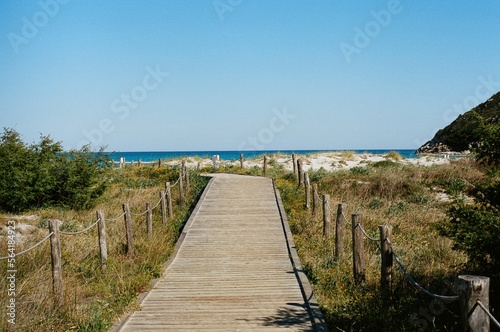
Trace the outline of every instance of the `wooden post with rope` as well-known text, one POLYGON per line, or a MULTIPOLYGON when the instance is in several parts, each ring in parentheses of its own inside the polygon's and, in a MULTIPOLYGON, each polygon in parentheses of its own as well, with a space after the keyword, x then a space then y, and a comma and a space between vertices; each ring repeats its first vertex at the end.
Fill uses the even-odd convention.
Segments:
MULTIPOLYGON (((164 191, 160 191, 160 204, 162 220, 162 224, 166 224, 167 219, 166 214, 166 206, 165 197, 166 195, 164 191)), ((168 183, 167 183, 168 185, 170 184, 168 183)))
POLYGON ((336 223, 335 234, 335 259, 340 261, 343 257, 344 253, 344 232, 345 222, 343 214, 343 204, 339 203, 337 207, 336 223))
POLYGON ((104 217, 104 213, 102 210, 98 210, 96 213, 98 220, 98 237, 99 247, 101 262, 101 270, 103 274, 106 274, 107 270, 107 254, 106 231, 106 226, 104 217))
POLYGON ((297 161, 297 166, 298 186, 301 186, 303 181, 303 175, 302 164, 302 160, 299 158, 297 161))
POLYGON ((49 230, 52 234, 50 237, 51 254, 52 270, 52 282, 54 297, 54 305, 57 307, 62 307, 64 303, 64 297, 62 275, 62 266, 61 249, 59 227, 59 221, 54 219, 49 219, 49 230))
POLYGON ((170 182, 166 182, 165 189, 165 195, 168 211, 168 217, 171 218, 173 217, 172 198, 171 193, 171 189, 170 182))
POLYGON ((323 236, 328 237, 330 236, 331 230, 331 225, 330 210, 329 205, 330 195, 324 193, 323 198, 323 236))
POLYGON ((148 238, 149 239, 153 238, 152 237, 152 210, 150 204, 151 203, 146 203, 146 227, 148 238))
POLYGON ((179 182, 179 196, 180 194, 179 200, 180 208, 183 209, 184 207, 185 202, 184 191, 182 175, 182 173, 181 172, 179 179, 178 184, 179 182))
POLYGON ((312 199, 312 214, 313 218, 316 218, 317 216, 317 212, 319 204, 318 200, 319 200, 318 188, 317 183, 314 183, 312 186, 312 192, 313 190, 312 199))
POLYGON ((364 247, 363 234, 361 229, 362 225, 362 221, 363 217, 362 214, 352 214, 352 229, 353 251, 353 268, 354 280, 357 285, 365 283, 365 270, 364 247))
POLYGON ((128 203, 124 203, 123 205, 124 217, 126 233, 126 238, 127 244, 126 249, 128 257, 129 256, 133 255, 134 251, 133 238, 132 225, 132 221, 129 204, 128 203))
POLYGON ((391 240, 392 232, 392 226, 384 225, 379 226, 380 238, 381 262, 381 286, 383 294, 385 300, 390 300, 392 297, 392 285, 393 263, 393 258, 392 251, 389 244, 391 240))
POLYGON ((489 295, 490 281, 489 277, 468 275, 458 275, 458 281, 459 299, 460 303, 462 324, 465 331, 477 332, 490 331, 490 318, 484 309, 479 305, 478 300, 487 309, 489 306, 489 295))

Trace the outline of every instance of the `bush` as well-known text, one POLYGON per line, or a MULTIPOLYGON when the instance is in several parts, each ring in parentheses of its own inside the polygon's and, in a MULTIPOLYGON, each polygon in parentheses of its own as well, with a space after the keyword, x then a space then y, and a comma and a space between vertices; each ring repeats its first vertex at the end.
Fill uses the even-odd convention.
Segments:
POLYGON ((87 146, 77 151, 64 152, 60 142, 55 142, 48 136, 41 136, 40 143, 29 145, 25 144, 15 130, 6 128, 0 139, 0 209, 9 212, 19 212, 39 207, 64 206, 79 209, 90 208, 97 198, 103 194, 106 184, 104 174, 111 164, 110 158, 102 152, 94 153, 87 146))
POLYGON ((498 210, 488 209, 465 205, 458 205, 451 208, 448 213, 450 219, 448 223, 442 224, 439 228, 441 234, 449 237, 454 240, 454 248, 466 252, 470 259, 474 267, 483 269, 487 266, 496 267, 500 266, 500 239, 498 235, 500 231, 500 218, 498 214, 498 210))

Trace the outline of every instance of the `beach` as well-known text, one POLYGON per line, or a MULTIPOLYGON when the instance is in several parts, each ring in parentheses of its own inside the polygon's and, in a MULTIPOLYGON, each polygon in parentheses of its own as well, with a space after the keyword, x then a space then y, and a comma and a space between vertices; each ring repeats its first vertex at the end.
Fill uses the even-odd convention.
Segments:
MULTIPOLYGON (((304 171, 323 169, 327 171, 336 171, 350 169, 354 167, 362 167, 370 164, 388 160, 404 165, 429 166, 450 163, 450 157, 443 155, 423 155, 416 158, 405 158, 396 153, 380 154, 345 152, 323 152, 303 155, 299 154, 295 157, 301 159, 304 171)), ((268 163, 273 163, 283 165, 284 169, 289 171, 293 171, 293 161, 291 155, 276 154, 274 155, 267 155, 268 163)), ((201 168, 214 166, 213 158, 189 157, 184 158, 187 167, 192 168, 201 168)), ((264 156, 246 159, 244 159, 244 167, 248 168, 255 167, 263 167, 264 156)), ((240 160, 222 160, 220 159, 215 161, 215 167, 228 166, 240 166, 240 160)), ((179 164, 180 159, 168 159, 165 164, 173 166, 179 164)))

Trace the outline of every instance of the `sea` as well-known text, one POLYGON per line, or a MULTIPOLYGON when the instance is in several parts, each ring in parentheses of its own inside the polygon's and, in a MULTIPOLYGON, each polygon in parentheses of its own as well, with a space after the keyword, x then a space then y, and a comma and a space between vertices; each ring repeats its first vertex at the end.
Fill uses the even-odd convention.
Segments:
POLYGON ((125 162, 136 162, 140 160, 142 162, 152 162, 160 160, 187 158, 191 157, 210 158, 215 155, 218 155, 220 160, 228 161, 239 160, 241 153, 247 159, 268 155, 280 154, 289 155, 295 154, 304 155, 316 153, 333 152, 342 152, 351 151, 355 153, 365 153, 379 155, 383 155, 393 151, 398 153, 405 158, 418 158, 418 155, 416 154, 414 149, 381 149, 369 150, 363 149, 365 150, 256 150, 234 151, 147 151, 139 151, 107 152, 114 162, 119 162, 123 157, 125 162))

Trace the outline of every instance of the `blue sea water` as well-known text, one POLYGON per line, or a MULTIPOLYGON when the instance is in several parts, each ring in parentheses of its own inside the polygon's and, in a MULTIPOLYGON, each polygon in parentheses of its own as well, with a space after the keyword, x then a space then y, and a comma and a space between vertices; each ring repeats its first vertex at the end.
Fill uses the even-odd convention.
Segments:
POLYGON ((132 152, 128 151, 120 152, 111 152, 109 153, 113 161, 119 162, 122 157, 128 162, 141 160, 143 162, 151 162, 159 160, 193 157, 210 158, 214 155, 219 155, 220 159, 228 161, 233 160, 238 160, 242 152, 245 158, 251 158, 280 153, 281 154, 290 155, 294 153, 301 155, 325 152, 333 152, 352 151, 356 153, 366 153, 383 155, 393 151, 397 152, 405 158, 417 158, 418 156, 413 149, 380 149, 376 150, 261 150, 257 151, 253 150, 243 151, 170 151, 132 152))

